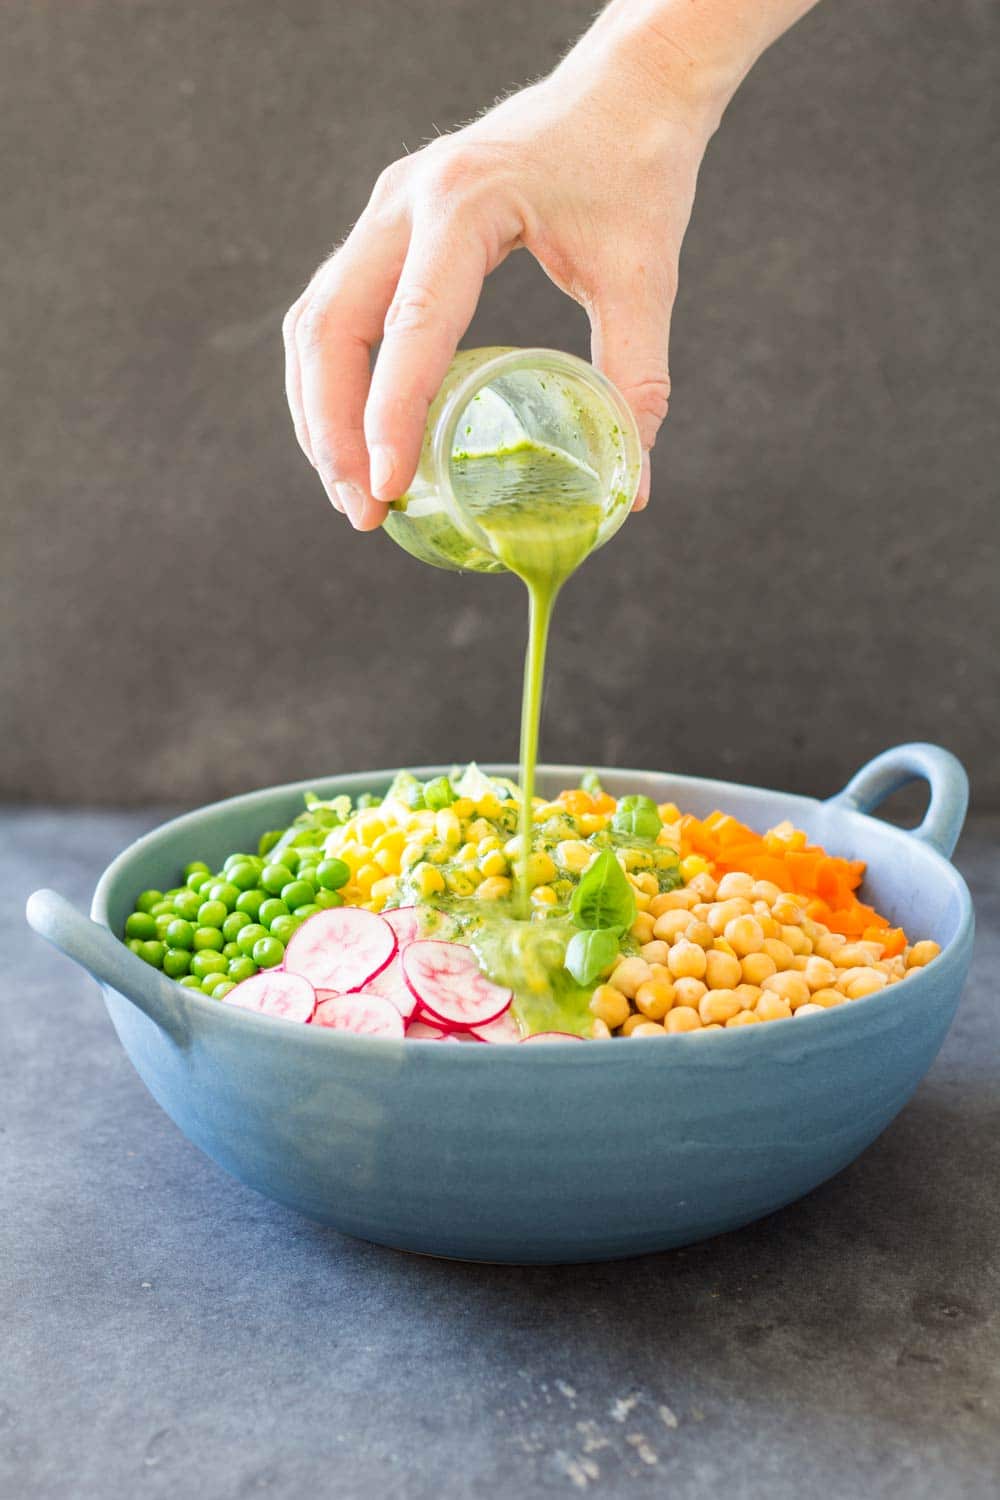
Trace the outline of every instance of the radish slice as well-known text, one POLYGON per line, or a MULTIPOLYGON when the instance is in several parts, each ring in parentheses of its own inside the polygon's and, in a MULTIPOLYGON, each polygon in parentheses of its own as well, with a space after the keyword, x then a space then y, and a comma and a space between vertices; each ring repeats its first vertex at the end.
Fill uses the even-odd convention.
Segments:
POLYGON ((307 1023, 313 1015, 316 1005, 316 996, 312 986, 306 978, 277 969, 270 969, 244 980, 222 998, 222 1003, 239 1007, 295 1022, 307 1023))
POLYGON ((399 1013, 389 1001, 380 996, 363 992, 335 996, 322 1000, 316 1008, 313 1025, 345 1031, 360 1035, 402 1039, 404 1033, 403 1020, 399 1013))
POLYGON ((416 1000, 405 981, 398 954, 386 968, 369 980, 363 987, 369 993, 380 995, 394 1005, 405 1021, 412 1016, 416 1008, 416 1000))
POLYGON ((449 1040, 449 1033, 440 1028, 432 1026, 422 1021, 413 1021, 406 1027, 406 1038, 433 1040, 449 1040))
POLYGON ((316 991, 337 994, 364 989, 366 983, 389 964, 396 952, 396 939, 392 928, 379 916, 362 908, 344 907, 324 910, 307 919, 291 938, 285 951, 285 966, 288 971, 301 975, 310 981, 316 991))
POLYGON ((523 1038, 519 1027, 510 1010, 506 1010, 494 1021, 473 1028, 470 1034, 483 1042, 495 1044, 520 1043, 523 1038))
POLYGON ((562 1042, 567 1040, 576 1041, 581 1041, 585 1039, 576 1034, 557 1031, 546 1031, 533 1034, 523 1038, 523 1044, 540 1042, 544 1043, 555 1042, 562 1042))
POLYGON ((430 940, 420 940, 410 944, 401 955, 404 976, 421 1009, 430 1019, 453 1029, 469 1029, 496 1019, 511 1005, 513 996, 510 990, 494 983, 481 973, 473 952, 466 945, 430 940))
POLYGON ((422 925, 419 908, 412 905, 389 910, 382 913, 383 918, 391 927, 396 937, 400 951, 421 936, 422 925))

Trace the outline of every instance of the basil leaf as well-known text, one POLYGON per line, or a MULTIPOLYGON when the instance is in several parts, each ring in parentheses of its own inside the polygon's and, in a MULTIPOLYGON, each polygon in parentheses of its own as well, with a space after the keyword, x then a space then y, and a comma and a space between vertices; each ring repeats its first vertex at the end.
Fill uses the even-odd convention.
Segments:
POLYGON ((567 946, 564 966, 581 986, 589 986, 610 968, 619 951, 619 941, 617 933, 610 928, 576 932, 567 946))
POLYGON ((650 798, 640 795, 630 795, 620 799, 612 822, 612 828, 616 832, 640 838, 655 839, 663 826, 655 803, 650 798))
POLYGON ((571 913, 578 926, 588 929, 612 928, 620 934, 629 929, 635 920, 636 910, 634 891, 610 849, 604 849, 584 873, 574 893, 571 905, 571 913))

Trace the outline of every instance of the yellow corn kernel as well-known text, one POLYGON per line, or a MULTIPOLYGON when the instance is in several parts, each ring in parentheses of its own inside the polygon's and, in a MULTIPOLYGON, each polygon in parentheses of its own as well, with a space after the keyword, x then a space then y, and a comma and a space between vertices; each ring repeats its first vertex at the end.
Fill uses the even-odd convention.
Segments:
POLYGON ((479 817, 467 824, 466 831, 466 836, 469 840, 478 843, 482 839, 496 835, 495 826, 485 818, 479 817))
POLYGON ((501 815, 501 803, 495 793, 488 792, 476 802, 476 812, 483 818, 495 819, 501 815))
POLYGON ((362 864, 368 861, 368 851, 358 844, 356 840, 349 840, 343 845, 339 857, 346 863, 353 873, 362 864))
POLYGON ((691 854, 680 861, 680 871, 686 883, 699 875, 707 874, 709 869, 707 860, 701 855, 691 854))
POLYGON ((674 802, 666 802, 658 805, 658 813, 662 822, 667 823, 672 823, 677 822, 681 816, 680 810, 674 802))
POLYGON ((460 897, 469 897, 475 893, 476 885, 469 877, 467 873, 460 871, 450 871, 445 877, 445 884, 451 893, 460 897))
POLYGON ((359 841, 371 846, 375 840, 387 831, 386 822, 379 812, 372 811, 365 811, 356 815, 355 824, 357 834, 359 841))
POLYGON ((556 905, 558 899, 556 893, 551 885, 543 884, 534 888, 531 894, 531 899, 532 903, 542 906, 547 905, 556 905))
POLYGON ((440 870, 425 862, 421 862, 414 868, 413 873, 414 884, 419 894, 425 898, 441 892, 445 889, 445 880, 440 870))
POLYGON ((471 798, 465 797, 461 797, 451 804, 451 809, 457 817, 464 820, 472 817, 475 811, 475 804, 471 798))
POLYGON ((559 802, 540 802, 534 798, 533 811, 534 822, 544 822, 553 817, 562 816, 565 810, 559 802))
POLYGON ((370 896, 373 903, 377 902, 380 906, 394 894, 397 886, 396 876, 388 876, 375 882, 371 888, 370 896))
POLYGON ((635 876, 635 885, 637 889, 651 898, 659 894, 659 884, 654 874, 648 871, 644 871, 635 876))
POLYGON ((529 855, 527 873, 529 886, 547 885, 557 877, 557 871, 554 862, 549 854, 544 851, 537 851, 529 855))
POLYGON ((397 854, 401 853, 406 841, 404 832, 398 828, 394 828, 387 831, 376 839, 372 847, 376 853, 384 851, 392 851, 397 854))
POLYGON ((503 847, 503 851, 510 859, 514 859, 520 856, 523 846, 523 841, 521 835, 515 835, 506 841, 503 847))
POLYGON ((502 840, 495 834, 491 834, 479 839, 476 843, 476 851, 478 855, 483 856, 494 851, 502 851, 502 840))
POLYGON ((512 887, 512 882, 508 877, 500 876, 494 876, 483 880, 476 890, 476 898, 483 900, 499 900, 509 895, 512 887))
POLYGON ((648 911, 653 898, 641 890, 635 890, 635 902, 638 913, 643 913, 648 911))
POLYGON ((355 881, 364 891, 369 891, 375 882, 383 878, 384 872, 376 863, 366 863, 359 868, 355 875, 355 881))
POLYGON ((557 863, 564 869, 572 873, 582 873, 595 857, 595 852, 592 847, 580 840, 565 840, 556 845, 554 853, 557 863))
POLYGON ((376 864, 388 875, 394 875, 399 873, 401 867, 399 853, 386 849, 382 849, 375 852, 372 862, 376 864))
POLYGON ((581 833, 587 836, 591 835, 601 830, 608 820, 606 815, 596 814, 582 814, 578 820, 581 833))
POLYGON ((448 807, 437 812, 435 818, 435 830, 438 840, 454 848, 458 847, 462 841, 462 829, 460 821, 448 807))
POLYGON ((411 842, 404 846, 401 856, 401 867, 405 870, 413 868, 423 857, 424 847, 423 842, 411 842))
POLYGON ((508 867, 508 860, 500 849, 495 849, 485 854, 478 862, 478 866, 482 874, 487 877, 506 875, 508 867))
POLYGON ((471 841, 462 844, 455 854, 455 859, 460 863, 471 866, 475 864, 477 857, 477 845, 471 841))

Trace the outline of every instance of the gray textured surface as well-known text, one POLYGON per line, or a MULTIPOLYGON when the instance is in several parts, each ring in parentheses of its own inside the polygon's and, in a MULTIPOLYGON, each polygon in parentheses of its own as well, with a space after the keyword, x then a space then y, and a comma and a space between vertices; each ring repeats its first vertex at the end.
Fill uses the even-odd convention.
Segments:
MULTIPOLYGON (((432 574, 381 539, 350 535, 297 454, 283 404, 278 332, 281 312, 355 215, 382 164, 548 66, 592 12, 594 0, 407 3, 396 0, 226 0, 60 5, 8 0, 0 65, 5 114, 0 423, 2 690, 12 732, 0 743, 0 787, 13 797, 87 801, 191 800, 332 770, 513 753, 523 608, 512 582, 432 574)), ((1000 800, 998 694, 998 237, 1000 8, 986 0, 840 0, 820 7, 758 66, 711 147, 684 259, 673 349, 675 400, 656 466, 654 505, 570 587, 558 618, 543 748, 549 759, 658 766, 812 790, 833 790, 868 754, 900 738, 943 738, 969 763, 983 807, 1000 800)), ((518 256, 492 284, 470 340, 585 347, 584 318, 518 256)))
POLYGON ((971 880, 981 925, 975 967, 954 1030, 928 1078, 897 1122, 856 1164, 804 1201, 753 1227, 690 1249, 618 1265, 524 1270, 433 1262, 353 1242, 276 1207, 226 1177, 182 1138, 145 1092, 119 1048, 93 984, 23 929, 23 897, 35 883, 53 883, 83 905, 106 859, 155 820, 151 815, 20 813, 6 817, 0 849, 0 897, 9 991, 0 1010, 0 1117, 6 1156, 0 1184, 0 1320, 7 1350, 0 1364, 0 1495, 26 1500, 130 1500, 135 1495, 409 1500, 668 1494, 672 1500, 759 1500, 994 1500, 1000 1463, 1000 1125, 1000 1026, 996 1003, 1000 926, 996 857, 1000 819, 980 820, 966 836, 957 859, 971 880))

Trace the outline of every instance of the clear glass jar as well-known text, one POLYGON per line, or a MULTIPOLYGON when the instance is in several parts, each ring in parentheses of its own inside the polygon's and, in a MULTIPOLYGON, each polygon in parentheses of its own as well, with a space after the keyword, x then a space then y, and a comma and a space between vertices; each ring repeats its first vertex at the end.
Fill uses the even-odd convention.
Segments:
POLYGON ((595 473, 605 500, 594 548, 601 546, 618 530, 631 510, 639 482, 642 455, 639 436, 631 410, 615 386, 587 362, 561 351, 491 347, 462 351, 454 359, 430 411, 417 472, 407 493, 391 507, 384 528, 399 545, 422 561, 447 570, 506 571, 451 479, 455 461, 508 450, 526 442, 564 455, 595 473))

